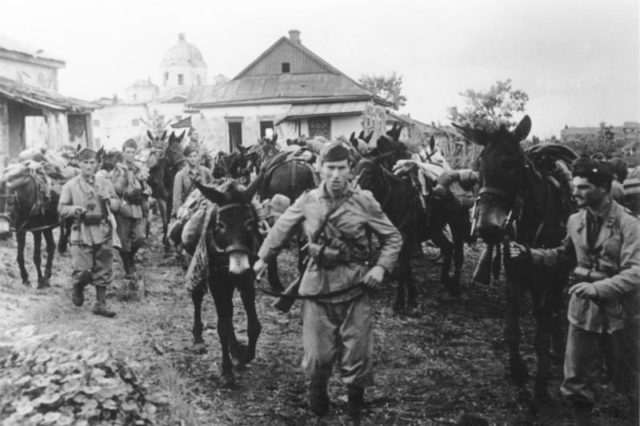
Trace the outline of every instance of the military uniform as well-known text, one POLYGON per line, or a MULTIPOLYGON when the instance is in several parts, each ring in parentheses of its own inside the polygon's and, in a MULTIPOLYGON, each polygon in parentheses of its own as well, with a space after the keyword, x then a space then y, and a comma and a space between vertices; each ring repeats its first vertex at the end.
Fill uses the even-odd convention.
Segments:
POLYGON ((173 192, 173 212, 177 213, 179 207, 183 204, 187 197, 195 187, 193 183, 192 179, 198 180, 202 184, 206 185, 211 183, 213 179, 210 170, 203 166, 197 166, 194 168, 188 165, 179 170, 174 179, 173 192))
POLYGON ((356 287, 370 268, 365 262, 369 257, 368 232, 373 231, 381 240, 381 251, 376 263, 389 272, 397 260, 402 242, 400 234, 386 216, 370 192, 356 188, 348 189, 341 200, 332 200, 323 181, 318 188, 305 193, 277 219, 257 255, 267 263, 275 257, 299 224, 303 223, 304 231, 311 240, 335 203, 341 203, 328 220, 321 243, 334 248, 339 252, 334 258, 335 265, 328 267, 322 266, 314 256, 310 259, 301 281, 299 293, 306 296, 348 291, 331 297, 303 301, 303 336, 304 356, 302 367, 312 382, 318 381, 324 385, 331 374, 333 362, 338 358, 343 382, 363 388, 372 384, 373 319, 367 295, 362 287, 356 287))
POLYGON ((96 287, 97 299, 94 312, 101 315, 112 316, 106 309, 105 295, 107 286, 111 283, 113 258, 112 243, 112 228, 107 219, 109 207, 116 212, 119 208, 119 200, 110 181, 94 176, 89 179, 80 176, 76 176, 62 186, 58 209, 62 218, 76 218, 71 229, 70 240, 73 269, 72 276, 74 280, 74 293, 73 302, 78 306, 82 305, 84 301, 83 290, 85 285, 92 284, 96 287), (75 213, 80 208, 84 208, 85 213, 79 216, 75 213))
MULTIPOLYGON (((560 262, 576 265, 579 270, 592 272, 593 277, 600 277, 592 283, 598 294, 597 300, 582 298, 572 295, 568 310, 568 317, 570 324, 564 367, 565 377, 561 389, 566 396, 578 396, 593 404, 597 398, 596 386, 599 370, 592 366, 597 365, 600 341, 604 335, 611 346, 618 349, 611 354, 612 360, 608 366, 615 383, 624 392, 638 392, 628 387, 637 386, 638 372, 638 357, 640 310, 640 221, 627 210, 612 200, 609 209, 600 216, 601 229, 591 247, 587 241, 587 211, 583 210, 571 216, 567 225, 567 236, 562 246, 554 249, 531 249, 532 262, 551 266, 560 262)), ((576 279, 581 281, 589 278, 581 276, 576 279)))

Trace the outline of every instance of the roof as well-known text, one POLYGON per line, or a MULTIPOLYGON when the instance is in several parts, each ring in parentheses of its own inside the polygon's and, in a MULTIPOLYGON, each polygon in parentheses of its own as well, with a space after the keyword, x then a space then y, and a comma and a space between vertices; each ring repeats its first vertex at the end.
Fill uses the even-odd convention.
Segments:
POLYGON ((191 107, 218 107, 222 106, 289 103, 335 102, 368 100, 387 107, 390 103, 385 100, 376 96, 352 79, 308 49, 299 42, 294 42, 283 36, 246 67, 232 80, 221 86, 206 86, 202 87, 192 95, 187 103, 191 107), (276 49, 283 44, 295 49, 318 65, 322 72, 266 74, 262 75, 249 75, 250 71, 276 49))
POLYGON ((186 41, 185 33, 180 33, 178 36, 178 42, 167 51, 164 55, 160 65, 162 67, 180 66, 201 67, 207 67, 207 66, 199 49, 194 45, 186 41))
POLYGON ((100 107, 99 105, 74 98, 63 96, 57 92, 22 83, 0 76, 0 96, 5 97, 16 102, 26 104, 36 108, 44 108, 52 110, 63 111, 77 113, 86 113, 100 107))
POLYGON ((65 63, 63 60, 44 53, 42 49, 38 49, 13 39, 4 35, 0 34, 0 50, 3 50, 20 54, 28 57, 33 60, 44 60, 51 63, 50 65, 60 68, 64 67, 65 63))
POLYGON ((188 104, 193 107, 253 104, 289 103, 301 103, 319 101, 333 102, 339 100, 350 101, 375 99, 379 103, 384 105, 385 101, 376 97, 371 93, 342 75, 315 73, 313 74, 288 74, 253 76, 232 80, 221 86, 205 86, 194 92, 193 96, 189 99, 188 104))
POLYGON ((369 102, 365 101, 360 101, 356 102, 329 103, 317 104, 310 104, 292 105, 289 110, 279 122, 289 119, 295 119, 318 116, 342 116, 362 114, 369 102))

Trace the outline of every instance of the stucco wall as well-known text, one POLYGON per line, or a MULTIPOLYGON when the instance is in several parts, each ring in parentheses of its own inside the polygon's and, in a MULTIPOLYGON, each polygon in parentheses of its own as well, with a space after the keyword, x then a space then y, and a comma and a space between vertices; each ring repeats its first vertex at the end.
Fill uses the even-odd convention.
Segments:
POLYGON ((168 89, 175 88, 184 88, 187 92, 190 87, 199 85, 198 82, 198 76, 200 76, 200 85, 207 85, 207 67, 192 67, 186 66, 182 67, 176 66, 171 67, 160 67, 160 90, 161 94, 168 89), (178 85, 178 75, 183 74, 183 85, 178 85), (165 83, 165 73, 168 73, 168 79, 165 83))
POLYGON ((8 106, 5 100, 0 98, 0 173, 8 163, 9 155, 9 125, 8 106))
POLYGON ((0 57, 0 75, 17 81, 47 89, 58 90, 57 75, 57 69, 8 59, 0 57))

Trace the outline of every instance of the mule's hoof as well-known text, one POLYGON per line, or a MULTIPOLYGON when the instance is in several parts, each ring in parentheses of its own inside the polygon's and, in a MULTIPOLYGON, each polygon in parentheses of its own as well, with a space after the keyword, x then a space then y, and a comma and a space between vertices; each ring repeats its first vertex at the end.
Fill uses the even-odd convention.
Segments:
POLYGON ((221 373, 221 378, 222 386, 226 388, 235 388, 236 386, 235 378, 233 373, 231 370, 224 372, 221 373))
POLYGON ((45 279, 47 278, 40 280, 39 279, 37 289, 45 289, 50 287, 50 284, 49 279, 45 279))
POLYGON ((23 279, 22 281, 22 285, 27 286, 25 287, 30 287, 30 283, 28 279, 23 279))
POLYGON ((525 363, 522 359, 515 359, 510 361, 510 372, 511 378, 514 384, 518 386, 524 386, 529 378, 528 371, 527 367, 525 363))
POLYGON ((234 345, 230 348, 230 352, 233 358, 240 362, 243 362, 245 358, 249 355, 247 353, 249 348, 245 345, 240 343, 236 343, 238 344, 234 345))
POLYGON ((202 342, 203 343, 195 343, 192 347, 192 352, 199 355, 205 354, 207 351, 206 345, 202 342))

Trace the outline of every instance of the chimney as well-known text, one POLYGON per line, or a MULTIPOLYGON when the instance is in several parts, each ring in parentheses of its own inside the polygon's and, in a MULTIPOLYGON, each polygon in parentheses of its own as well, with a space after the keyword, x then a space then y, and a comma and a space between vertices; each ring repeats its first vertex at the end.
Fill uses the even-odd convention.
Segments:
POLYGON ((185 42, 186 40, 186 38, 185 33, 180 33, 179 32, 178 37, 179 42, 185 42))
POLYGON ((300 31, 298 30, 290 30, 289 33, 289 39, 294 43, 301 44, 300 33, 300 31))

